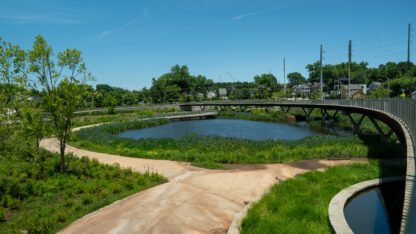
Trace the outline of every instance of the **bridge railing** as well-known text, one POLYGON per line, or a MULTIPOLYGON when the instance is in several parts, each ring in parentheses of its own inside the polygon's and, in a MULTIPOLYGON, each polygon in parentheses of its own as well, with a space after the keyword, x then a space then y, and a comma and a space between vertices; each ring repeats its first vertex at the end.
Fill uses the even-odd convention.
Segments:
POLYGON ((152 118, 152 119, 156 118, 175 117, 185 117, 203 115, 210 115, 208 114, 216 115, 217 113, 216 111, 210 110, 201 110, 199 111, 186 111, 172 112, 160 113, 152 115, 144 115, 137 118, 137 120, 140 120, 152 118))

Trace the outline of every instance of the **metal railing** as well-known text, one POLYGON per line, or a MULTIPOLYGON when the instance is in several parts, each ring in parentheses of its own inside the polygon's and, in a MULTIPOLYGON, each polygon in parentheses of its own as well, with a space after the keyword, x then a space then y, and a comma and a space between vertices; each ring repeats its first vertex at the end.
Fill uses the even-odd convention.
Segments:
POLYGON ((213 115, 217 115, 217 112, 212 110, 203 110, 199 111, 186 111, 174 112, 160 113, 152 115, 144 115, 137 118, 137 120, 142 120, 151 119, 176 117, 181 118, 191 117, 206 116, 213 115))
MULTIPOLYGON (((161 110, 174 109, 178 107, 178 105, 174 104, 145 104, 147 105, 129 106, 122 106, 114 107, 114 110, 117 112, 136 111, 145 110, 161 110)), ((77 114, 82 114, 101 113, 105 113, 109 110, 106 108, 94 108, 92 109, 81 109, 75 112, 77 114)))
POLYGON ((179 104, 185 106, 222 106, 237 106, 241 105, 250 106, 254 106, 258 105, 265 106, 274 106, 285 105, 290 106, 315 105, 318 107, 322 106, 347 107, 358 108, 380 112, 393 118, 400 123, 406 135, 407 159, 407 169, 405 193, 405 197, 401 229, 401 233, 416 233, 416 209, 415 162, 415 157, 416 147, 415 143, 416 135, 416 100, 408 99, 373 99, 351 100, 337 100, 301 100, 297 101, 279 100, 235 100, 213 101, 186 103, 179 104))

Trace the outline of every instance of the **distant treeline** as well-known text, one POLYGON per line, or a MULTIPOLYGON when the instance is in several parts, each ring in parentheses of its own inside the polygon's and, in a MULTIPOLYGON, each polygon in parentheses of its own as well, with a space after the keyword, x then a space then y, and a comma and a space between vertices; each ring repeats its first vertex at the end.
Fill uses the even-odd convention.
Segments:
MULTIPOLYGON (((95 91, 95 101, 94 106, 100 107, 107 106, 112 102, 118 105, 131 105, 143 102, 155 102, 153 103, 192 101, 208 99, 207 95, 210 91, 216 95, 210 99, 218 99, 222 97, 218 89, 226 89, 226 95, 228 99, 243 99, 256 98, 261 99, 286 96, 283 93, 283 84, 278 82, 276 77, 270 73, 266 73, 254 76, 253 81, 239 82, 216 82, 201 75, 192 75, 187 66, 174 65, 169 72, 164 74, 157 78, 152 78, 152 87, 132 91, 103 84, 97 85, 95 91)), ((368 84, 374 81, 382 83, 385 89, 389 88, 392 96, 399 96, 402 92, 409 93, 411 88, 410 83, 412 77, 416 77, 416 67, 413 63, 401 62, 397 63, 393 62, 388 62, 377 67, 369 67, 368 62, 363 62, 357 63, 355 62, 351 64, 351 83, 356 84, 368 84)), ((287 86, 288 90, 295 85, 299 84, 308 83, 319 82, 319 61, 306 66, 309 76, 305 78, 300 72, 292 72, 287 75, 287 86)), ((348 77, 348 63, 341 63, 339 64, 328 64, 323 66, 323 79, 329 90, 332 90, 335 81, 342 77, 348 77)), ((416 82, 414 85, 416 89, 416 82)))

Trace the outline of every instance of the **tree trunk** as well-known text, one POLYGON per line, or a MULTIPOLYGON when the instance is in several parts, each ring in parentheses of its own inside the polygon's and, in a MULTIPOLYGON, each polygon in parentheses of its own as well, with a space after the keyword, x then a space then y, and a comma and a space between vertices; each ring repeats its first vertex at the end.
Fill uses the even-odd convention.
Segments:
POLYGON ((66 143, 65 139, 61 139, 60 142, 60 155, 61 161, 60 166, 61 172, 65 172, 66 168, 65 163, 65 153, 66 143))

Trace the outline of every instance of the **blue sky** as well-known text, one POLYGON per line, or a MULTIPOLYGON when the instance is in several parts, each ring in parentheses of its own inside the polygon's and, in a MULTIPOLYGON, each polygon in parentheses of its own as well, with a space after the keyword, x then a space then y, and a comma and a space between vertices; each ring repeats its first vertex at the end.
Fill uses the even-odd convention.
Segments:
MULTIPOLYGON (((305 66, 319 59, 319 45, 324 44, 324 63, 336 63, 347 60, 347 46, 349 38, 353 40, 353 60, 358 61, 367 61, 373 66, 389 61, 402 61, 406 59, 407 23, 413 23, 416 30, 416 1, 412 0, 237 0, 145 0, 138 1, 117 0, 89 1, 85 0, 1 0, 0 17, 0 37, 7 41, 12 41, 29 50, 36 35, 40 34, 44 36, 57 52, 66 48, 76 48, 83 51, 83 55, 89 69, 97 78, 96 83, 106 83, 123 88, 136 89, 151 85, 151 79, 169 71, 170 67, 176 64, 187 64, 192 74, 201 74, 216 81, 250 81, 256 74, 272 72, 282 82, 283 78, 282 57, 286 57, 287 73, 297 71, 307 76, 305 66)), ((413 49, 412 56, 416 56, 413 49)))

